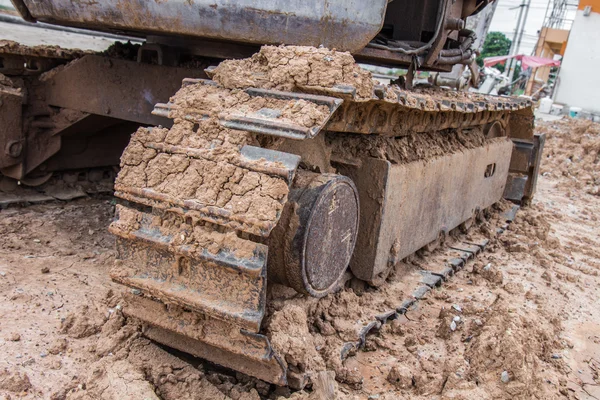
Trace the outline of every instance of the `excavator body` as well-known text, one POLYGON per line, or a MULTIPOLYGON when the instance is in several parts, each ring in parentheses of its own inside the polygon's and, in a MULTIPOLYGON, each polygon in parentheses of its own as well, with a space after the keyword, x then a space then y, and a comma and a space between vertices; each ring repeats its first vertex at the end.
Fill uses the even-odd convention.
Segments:
MULTIPOLYGON (((309 302, 333 295, 354 278, 381 287, 392 270, 417 251, 440 244, 454 229, 465 229, 485 210, 504 198, 526 204, 533 198, 544 138, 533 135, 533 116, 530 100, 487 96, 439 88, 413 86, 416 71, 448 72, 456 64, 473 65, 475 34, 466 28, 466 19, 486 8, 487 0, 371 0, 246 1, 204 0, 131 1, 11 0, 25 20, 131 35, 145 40, 141 46, 122 46, 118 52, 99 54, 24 47, 8 43, 0 46, 0 119, 0 170, 5 188, 14 180, 31 187, 42 186, 55 176, 94 179, 96 169, 114 178, 109 167, 120 166, 113 189, 119 201, 110 231, 116 236, 117 260, 110 278, 131 289, 125 296, 124 313, 143 322, 146 337, 275 384, 303 388, 314 371, 285 355, 285 348, 273 345, 267 326, 286 287, 309 302), (408 69, 407 76, 392 85, 379 85, 356 62, 408 69)), ((1 203, 11 203, 11 194, 0 192, 1 203)))

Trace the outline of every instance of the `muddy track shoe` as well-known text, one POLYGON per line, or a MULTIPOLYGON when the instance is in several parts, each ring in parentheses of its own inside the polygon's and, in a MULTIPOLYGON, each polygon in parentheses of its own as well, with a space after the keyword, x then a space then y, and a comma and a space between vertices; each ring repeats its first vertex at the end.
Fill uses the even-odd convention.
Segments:
MULTIPOLYGON (((123 312, 144 322, 144 334, 156 341, 273 383, 301 388, 314 371, 338 366, 348 354, 360 347, 367 333, 394 315, 388 304, 404 304, 402 299, 417 299, 455 270, 453 266, 482 247, 477 243, 457 243, 435 268, 409 272, 393 285, 385 284, 386 276, 407 257, 425 247, 431 249, 453 230, 466 227, 479 213, 501 199, 510 175, 520 174, 526 179, 537 172, 532 144, 522 166, 511 162, 514 137, 533 142, 531 104, 526 101, 435 90, 409 91, 374 85, 347 53, 307 48, 265 48, 253 59, 224 62, 208 74, 215 80, 184 80, 182 89, 165 104, 157 104, 153 113, 173 119, 173 128, 139 128, 121 158, 121 170, 115 184, 115 195, 121 199, 111 230, 117 237, 118 262, 111 273, 112 279, 132 288, 123 312), (334 329, 327 317, 331 294, 342 288, 348 277, 348 265, 353 275, 376 286, 384 283, 384 295, 368 304, 355 305, 360 315, 340 317, 334 329), (274 331, 274 325, 296 323, 309 313, 328 347, 315 354, 315 344, 302 338, 309 333, 306 326, 294 331, 274 331), (289 287, 303 296, 286 294, 280 287, 289 287), (302 69, 307 66, 322 72, 316 76, 302 69), (311 362, 327 353, 329 361, 311 362)), ((332 296, 351 296, 344 291, 332 296)))
POLYGON ((252 360, 246 369, 236 359, 230 364, 218 355, 216 360, 222 364, 282 385, 287 384, 284 364, 274 355, 267 338, 258 334, 265 311, 268 244, 267 239, 284 213, 290 228, 281 230, 275 246, 285 247, 286 265, 293 268, 273 269, 273 278, 312 295, 322 296, 337 288, 354 248, 358 218, 358 196, 352 182, 346 177, 301 172, 296 177, 300 156, 253 146, 255 133, 298 139, 310 138, 316 135, 342 101, 334 98, 277 91, 253 90, 231 92, 209 81, 186 80, 182 89, 170 104, 156 106, 156 113, 166 112, 175 122, 171 129, 139 129, 122 157, 122 169, 115 186, 117 196, 127 201, 117 207, 117 219, 109 229, 116 235, 120 264, 111 273, 112 278, 164 303, 201 314, 207 318, 201 328, 194 317, 186 321, 173 312, 162 316, 147 312, 149 305, 132 314, 151 323, 152 328, 146 332, 149 337, 160 336, 160 329, 179 332, 182 344, 193 338, 195 346, 171 345, 215 361, 215 354, 239 354, 252 360), (319 258, 334 256, 327 271, 317 268, 319 258), (294 208, 284 212, 284 207, 291 198, 294 208), (339 241, 342 246, 322 245, 339 241))

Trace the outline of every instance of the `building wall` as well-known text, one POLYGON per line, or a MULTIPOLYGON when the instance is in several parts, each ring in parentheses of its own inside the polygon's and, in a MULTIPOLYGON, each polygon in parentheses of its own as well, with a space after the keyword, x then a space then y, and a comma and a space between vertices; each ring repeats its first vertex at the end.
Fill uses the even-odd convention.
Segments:
MULTIPOLYGON (((552 59, 557 55, 563 56, 566 49, 570 30, 556 29, 543 27, 540 33, 534 55, 540 57, 552 59)), ((529 82, 527 86, 526 95, 531 95, 533 87, 534 81, 538 81, 547 82, 549 78, 551 70, 551 67, 540 67, 534 70, 534 77, 529 82)))
POLYGON ((581 10, 585 9, 586 6, 591 6, 593 11, 597 13, 600 13, 600 0, 580 0, 579 4, 578 9, 581 10))
POLYGON ((591 5, 594 11, 586 17, 581 9, 578 10, 572 28, 559 75, 559 82, 556 90, 555 101, 566 105, 579 107, 592 112, 600 114, 600 1, 582 0, 583 6, 591 5))

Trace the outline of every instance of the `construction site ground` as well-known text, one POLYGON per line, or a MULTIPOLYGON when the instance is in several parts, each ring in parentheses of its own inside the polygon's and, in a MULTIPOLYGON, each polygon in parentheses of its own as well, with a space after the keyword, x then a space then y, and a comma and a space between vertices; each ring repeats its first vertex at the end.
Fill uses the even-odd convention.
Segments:
MULTIPOLYGON (((313 389, 295 393, 163 348, 142 337, 136 321, 125 321, 118 306, 121 288, 108 279, 115 258, 114 237, 106 230, 113 217, 115 201, 109 196, 2 209, 0 217, 0 399, 275 399, 280 397, 298 399, 430 399, 600 399, 600 232, 598 219, 600 214, 600 126, 584 120, 564 120, 538 123, 538 130, 548 134, 537 196, 530 207, 521 209, 507 231, 493 239, 485 252, 402 316, 368 337, 366 347, 345 362, 354 379, 333 380, 332 374, 322 374, 313 389)), ((334 296, 332 308, 350 307, 343 294, 334 296)))

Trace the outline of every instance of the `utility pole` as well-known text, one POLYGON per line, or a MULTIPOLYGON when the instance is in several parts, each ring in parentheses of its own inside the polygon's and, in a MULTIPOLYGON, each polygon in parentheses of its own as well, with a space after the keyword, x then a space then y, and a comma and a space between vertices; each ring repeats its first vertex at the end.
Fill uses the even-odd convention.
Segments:
MULTIPOLYGON (((522 21, 524 9, 526 6, 526 0, 522 0, 522 5, 518 6, 520 9, 517 23, 514 35, 512 40, 510 49, 509 54, 510 56, 515 55, 516 47, 516 42, 517 42, 522 21)), ((514 61, 513 59, 508 59, 507 63, 504 71, 506 76, 509 76, 509 72, 513 69, 512 68, 514 61)), ((512 83, 512 78, 511 81, 512 83)))
MULTIPOLYGON (((523 0, 522 8, 520 13, 522 13, 525 7, 525 12, 524 16, 518 37, 515 49, 515 54, 518 53, 522 39, 524 33, 530 7, 531 3, 531 0, 528 0, 526 5, 523 7, 525 0, 523 0)), ((513 83, 514 74, 516 67, 517 61, 513 60, 514 61, 511 65, 509 76, 509 81, 513 83)))

